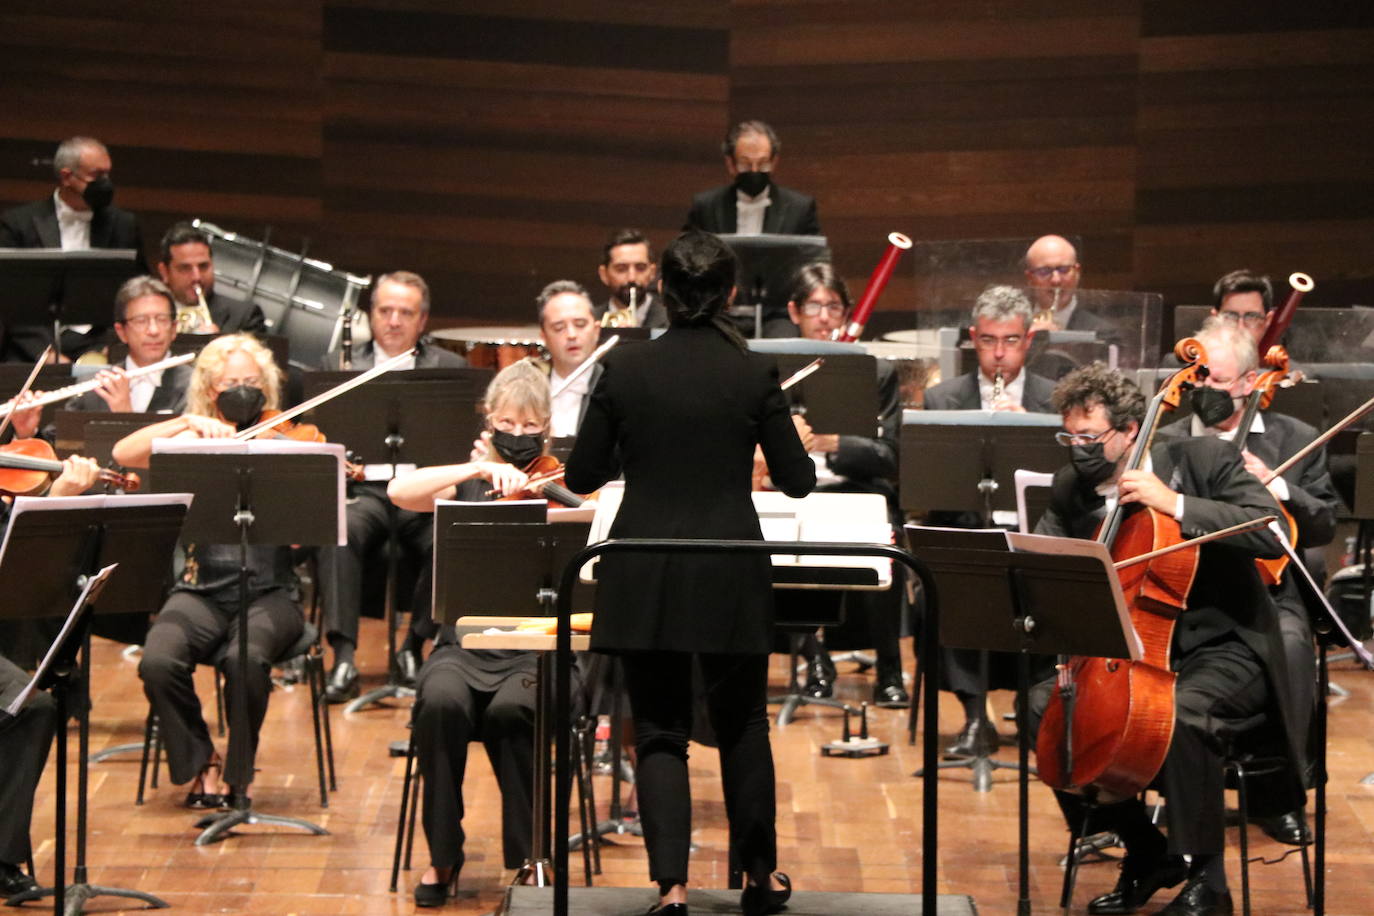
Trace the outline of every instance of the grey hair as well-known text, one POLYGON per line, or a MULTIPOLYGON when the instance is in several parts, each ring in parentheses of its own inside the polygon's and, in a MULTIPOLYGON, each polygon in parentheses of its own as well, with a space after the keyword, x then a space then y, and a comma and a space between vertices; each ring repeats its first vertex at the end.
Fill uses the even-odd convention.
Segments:
POLYGON ((58 146, 53 159, 54 176, 60 178, 61 171, 65 169, 74 171, 79 165, 82 153, 86 150, 92 148, 108 153, 104 144, 94 138, 79 136, 75 136, 62 141, 58 146))
POLYGON ((1023 319, 1025 327, 1029 328, 1033 319, 1033 311, 1030 301, 1020 289, 1006 285, 996 285, 986 288, 978 297, 971 313, 971 324, 976 325, 981 318, 1000 322, 1019 317, 1023 319))
POLYGON ((1257 345, 1252 334, 1238 325, 1226 320, 1219 315, 1208 316, 1199 332, 1195 335, 1209 354, 1218 348, 1229 350, 1236 360, 1238 374, 1242 375, 1258 369, 1259 359, 1257 345))
POLYGON ((753 119, 740 122, 730 128, 722 144, 722 152, 728 158, 733 158, 736 146, 740 137, 747 134, 754 134, 762 136, 768 140, 770 147, 770 154, 774 159, 780 154, 781 148, 780 138, 772 126, 761 120, 753 119))

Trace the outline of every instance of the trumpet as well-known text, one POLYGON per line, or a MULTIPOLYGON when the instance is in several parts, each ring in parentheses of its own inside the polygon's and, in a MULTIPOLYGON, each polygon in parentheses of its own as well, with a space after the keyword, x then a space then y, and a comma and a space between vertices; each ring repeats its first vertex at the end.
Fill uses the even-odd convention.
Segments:
POLYGON ((193 286, 198 304, 190 306, 184 306, 178 303, 176 319, 177 333, 206 333, 202 328, 207 329, 214 324, 202 288, 199 283, 193 286))
POLYGON ((601 320, 601 326, 609 328, 637 327, 637 295, 639 288, 637 284, 631 283, 629 287, 629 304, 624 308, 614 308, 614 298, 601 320))

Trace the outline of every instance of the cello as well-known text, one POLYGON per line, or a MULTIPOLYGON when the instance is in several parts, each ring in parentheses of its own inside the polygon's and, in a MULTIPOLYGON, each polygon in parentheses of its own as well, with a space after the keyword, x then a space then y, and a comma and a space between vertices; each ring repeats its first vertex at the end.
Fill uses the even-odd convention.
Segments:
MULTIPOLYGON (((1175 675, 1168 663, 1174 623, 1183 609, 1197 571, 1198 547, 1190 544, 1145 562, 1124 564, 1119 561, 1177 546, 1185 540, 1176 519, 1147 507, 1126 513, 1119 502, 1103 523, 1096 540, 1106 545, 1117 562, 1121 588, 1144 653, 1139 661, 1079 656, 1060 661, 1056 686, 1042 720, 1037 743, 1037 765, 1041 780, 1054 789, 1095 794, 1102 802, 1138 795, 1154 778, 1163 764, 1173 736, 1175 675)), ((1208 375, 1205 350, 1197 340, 1189 338, 1177 342, 1174 353, 1184 365, 1166 381, 1152 400, 1129 457, 1127 469, 1142 469, 1162 413, 1177 408, 1183 394, 1208 375)))

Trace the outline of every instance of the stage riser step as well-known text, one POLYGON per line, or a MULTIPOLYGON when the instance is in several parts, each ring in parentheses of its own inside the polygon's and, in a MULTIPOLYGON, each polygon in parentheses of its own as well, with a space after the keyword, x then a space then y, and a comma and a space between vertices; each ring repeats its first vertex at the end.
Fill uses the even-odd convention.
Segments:
MULTIPOLYGON (((796 891, 784 912, 785 916, 840 916, 847 913, 856 916, 920 916, 922 909, 920 895, 796 891)), ((642 916, 658 899, 652 888, 574 887, 569 890, 569 916, 642 916)), ((510 916, 545 916, 552 913, 553 888, 513 887, 508 889, 504 906, 497 912, 510 916)), ((705 916, 717 914, 739 915, 739 891, 703 889, 689 891, 688 902, 692 916, 705 916)), ((972 897, 961 895, 939 895, 937 916, 976 916, 977 911, 972 897)))

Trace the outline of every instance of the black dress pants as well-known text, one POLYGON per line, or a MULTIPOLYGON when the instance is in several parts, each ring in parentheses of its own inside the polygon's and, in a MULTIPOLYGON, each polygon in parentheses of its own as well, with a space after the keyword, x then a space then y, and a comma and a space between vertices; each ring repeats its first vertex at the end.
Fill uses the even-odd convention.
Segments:
MULTIPOLYGON (((690 652, 629 652, 622 655, 634 721, 638 767, 636 777, 641 818, 649 857, 650 877, 661 885, 687 883, 691 825, 691 803, 687 761, 693 706, 690 652)), ((763 887, 776 867, 776 798, 766 701, 767 655, 700 654, 707 709, 718 743, 731 848, 741 868, 763 887)))
POLYGON ((172 783, 183 784, 198 776, 215 749, 192 681, 195 664, 208 662, 223 646, 224 652, 219 667, 225 678, 226 711, 231 726, 224 778, 233 788, 246 789, 252 782, 259 730, 265 717, 271 685, 270 668, 302 635, 304 624, 301 610, 285 589, 276 589, 253 599, 248 610, 248 667, 246 677, 249 735, 240 735, 233 727, 238 691, 238 624, 235 609, 225 609, 215 602, 191 592, 172 592, 150 628, 139 667, 146 695, 159 721, 160 733, 166 748, 172 783), (232 769, 239 741, 249 740, 248 771, 232 769))
POLYGON ((423 825, 435 868, 462 867, 465 835, 461 822, 464 815, 463 786, 470 741, 483 741, 502 796, 502 844, 505 868, 518 868, 531 853, 532 837, 536 679, 531 667, 521 665, 486 691, 474 686, 462 648, 449 645, 436 648, 420 670, 413 714, 417 761, 423 780, 423 825))
MULTIPOLYGON (((57 712, 55 700, 46 692, 33 693, 19 715, 0 730, 0 862, 16 865, 24 862, 31 854, 30 833, 34 795, 43 771, 55 733, 57 712)), ((0 655, 0 698, 7 706, 29 680, 25 672, 0 655)))

